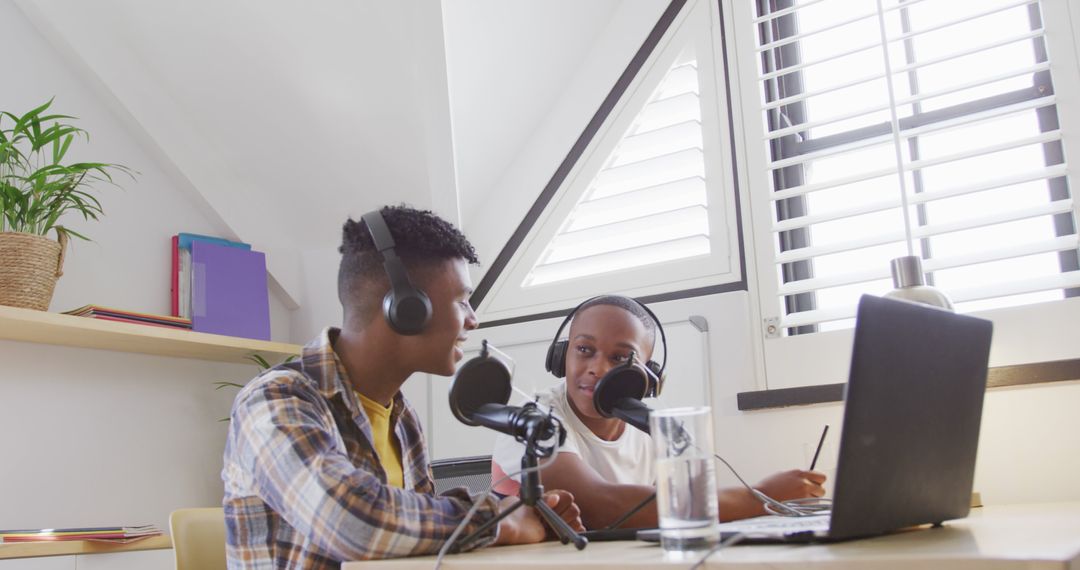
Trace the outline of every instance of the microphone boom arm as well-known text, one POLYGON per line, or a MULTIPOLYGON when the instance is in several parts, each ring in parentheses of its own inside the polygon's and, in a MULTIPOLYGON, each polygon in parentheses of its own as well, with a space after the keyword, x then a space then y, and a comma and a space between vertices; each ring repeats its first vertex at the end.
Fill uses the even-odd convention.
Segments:
POLYGON ((630 397, 624 397, 617 400, 611 411, 613 416, 646 433, 650 433, 649 418, 652 410, 640 400, 630 397))

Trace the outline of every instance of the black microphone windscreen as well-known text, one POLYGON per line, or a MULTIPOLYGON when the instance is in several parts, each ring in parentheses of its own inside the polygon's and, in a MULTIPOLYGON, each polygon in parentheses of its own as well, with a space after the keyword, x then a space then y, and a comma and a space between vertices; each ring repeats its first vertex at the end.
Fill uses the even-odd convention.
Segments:
POLYGON ((629 398, 640 400, 645 397, 648 387, 648 381, 646 375, 634 365, 612 369, 598 383, 594 392, 594 405, 598 412, 606 417, 613 417, 615 403, 623 398, 629 398))
POLYGON ((502 360, 490 354, 486 355, 482 354, 466 362, 458 371, 450 390, 449 401, 452 413, 461 422, 471 426, 479 425, 472 419, 477 410, 485 404, 505 404, 509 401, 512 390, 510 369, 502 360))

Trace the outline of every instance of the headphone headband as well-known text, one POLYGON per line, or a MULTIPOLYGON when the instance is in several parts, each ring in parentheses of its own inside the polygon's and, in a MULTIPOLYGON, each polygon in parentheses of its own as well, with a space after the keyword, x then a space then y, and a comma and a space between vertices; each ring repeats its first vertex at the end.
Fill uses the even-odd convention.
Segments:
POLYGON ((375 246, 378 251, 385 257, 388 252, 396 258, 396 253, 393 249, 396 245, 388 226, 382 216, 380 211, 374 210, 363 215, 362 219, 366 224, 375 246))

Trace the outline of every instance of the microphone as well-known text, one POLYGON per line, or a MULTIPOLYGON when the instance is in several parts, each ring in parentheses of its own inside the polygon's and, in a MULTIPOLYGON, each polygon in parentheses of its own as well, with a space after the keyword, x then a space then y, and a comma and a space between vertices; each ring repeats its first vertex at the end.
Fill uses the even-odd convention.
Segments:
MULTIPOLYGON (((540 443, 557 437, 560 446, 565 442, 566 432, 561 422, 549 413, 542 412, 533 401, 523 406, 507 406, 512 390, 510 369, 505 361, 491 353, 487 340, 483 340, 480 355, 466 362, 458 371, 451 387, 449 401, 452 413, 461 422, 470 426, 483 426, 514 437, 519 441, 540 448, 540 443)), ((549 453, 555 449, 551 447, 539 451, 549 453)))
POLYGON ((519 441, 533 445, 558 437, 559 445, 565 444, 566 431, 559 420, 541 411, 534 402, 529 402, 520 407, 495 404, 482 404, 473 415, 472 420, 477 424, 512 436, 519 441))
POLYGON ((652 410, 640 400, 647 394, 649 383, 648 371, 632 358, 627 363, 612 369, 597 383, 594 393, 594 406, 601 415, 608 418, 615 417, 646 433, 650 433, 649 416, 652 410))
POLYGON ((491 354, 488 348, 488 342, 484 339, 480 355, 467 361, 457 372, 449 393, 449 402, 452 414, 461 422, 470 426, 482 425, 472 419, 481 406, 496 404, 506 405, 512 392, 511 375, 509 367, 503 360, 491 354))

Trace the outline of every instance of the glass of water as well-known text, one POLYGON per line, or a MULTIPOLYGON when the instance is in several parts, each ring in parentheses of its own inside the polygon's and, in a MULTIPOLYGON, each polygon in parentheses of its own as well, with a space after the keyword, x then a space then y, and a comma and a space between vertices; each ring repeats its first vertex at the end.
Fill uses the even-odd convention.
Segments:
POLYGON ((662 545, 665 550, 676 551, 694 550, 712 547, 719 538, 719 529, 715 464, 713 460, 713 432, 710 407, 686 407, 652 411, 650 415, 650 429, 657 462, 657 504, 662 545))

